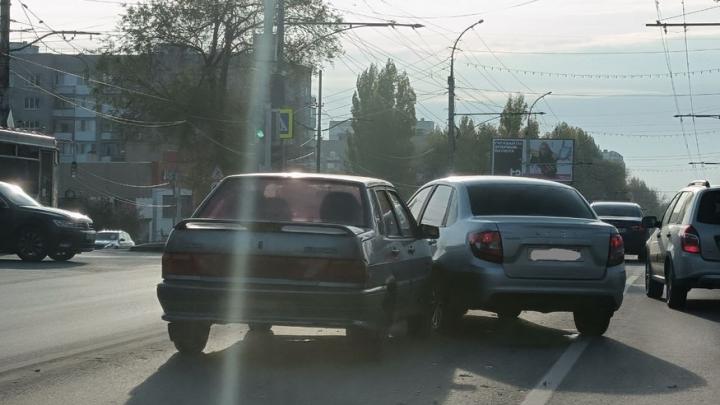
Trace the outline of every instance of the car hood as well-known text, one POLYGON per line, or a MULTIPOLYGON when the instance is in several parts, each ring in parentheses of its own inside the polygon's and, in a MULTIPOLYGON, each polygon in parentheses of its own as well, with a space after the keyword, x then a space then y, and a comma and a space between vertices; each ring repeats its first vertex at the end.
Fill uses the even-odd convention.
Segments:
POLYGON ((63 219, 68 219, 81 222, 93 222, 90 218, 80 213, 61 209, 57 208, 41 206, 22 206, 21 209, 28 211, 41 213, 45 213, 52 216, 59 217, 63 219))

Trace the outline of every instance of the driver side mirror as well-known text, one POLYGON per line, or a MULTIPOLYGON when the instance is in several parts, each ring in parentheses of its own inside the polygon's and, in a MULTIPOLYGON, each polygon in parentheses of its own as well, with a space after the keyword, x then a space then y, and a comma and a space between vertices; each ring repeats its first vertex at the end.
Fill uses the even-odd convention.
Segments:
POLYGON ((642 218, 642 223, 643 227, 647 228, 647 229, 660 227, 659 226, 660 224, 655 216, 647 216, 642 218))
POLYGON ((423 239, 438 239, 440 236, 440 231, 439 227, 424 224, 419 226, 420 232, 420 238, 423 239))

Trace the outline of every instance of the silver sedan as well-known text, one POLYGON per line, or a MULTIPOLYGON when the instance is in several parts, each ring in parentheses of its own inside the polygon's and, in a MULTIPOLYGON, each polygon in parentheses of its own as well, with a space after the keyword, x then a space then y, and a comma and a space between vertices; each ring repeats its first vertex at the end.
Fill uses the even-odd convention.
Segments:
POLYGON ((470 176, 439 179, 422 186, 409 200, 409 206, 418 223, 440 227, 440 238, 434 244, 435 283, 442 298, 444 311, 441 327, 449 327, 459 320, 468 309, 480 309, 496 312, 501 319, 516 318, 523 309, 543 312, 572 311, 577 329, 585 335, 602 335, 607 329, 612 316, 622 303, 625 278, 623 241, 615 227, 600 221, 583 196, 573 187, 554 182, 527 178, 492 176, 470 176))

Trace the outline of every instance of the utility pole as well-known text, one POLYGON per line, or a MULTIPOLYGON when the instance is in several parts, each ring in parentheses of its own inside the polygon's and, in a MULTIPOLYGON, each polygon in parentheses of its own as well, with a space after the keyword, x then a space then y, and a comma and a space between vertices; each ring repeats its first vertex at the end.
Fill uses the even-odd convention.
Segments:
MULTIPOLYGON (((264 134, 263 140, 264 144, 264 163, 261 170, 268 172, 272 171, 272 161, 271 163, 273 135, 272 131, 273 127, 272 118, 272 104, 269 98, 264 101, 264 113, 265 117, 264 134)), ((274 0, 264 0, 264 29, 262 42, 261 46, 274 48, 274 42, 273 32, 275 9, 276 4, 274 0)), ((271 72, 274 64, 274 61, 266 60, 261 63, 267 67, 266 72, 271 72)), ((270 60, 275 58, 276 53, 274 49, 271 53, 267 52, 261 52, 262 56, 271 56, 270 60)), ((272 80, 270 84, 272 87, 272 80)))
POLYGON ((10 10, 10 0, 0 0, 0 127, 7 127, 8 114, 10 109, 9 100, 9 92, 10 58, 9 54, 10 10))
POLYGON ((533 108, 538 101, 551 94, 552 94, 552 91, 548 91, 535 99, 528 110, 527 117, 525 135, 526 139, 529 135, 529 126, 533 108))
POLYGON ((322 131, 321 127, 322 117, 322 70, 319 70, 318 75, 318 89, 317 112, 317 123, 316 156, 316 172, 319 173, 321 172, 321 147, 322 131))
POLYGON ((458 43, 463 35, 468 31, 483 22, 482 18, 462 31, 455 41, 452 48, 451 55, 450 75, 448 77, 448 130, 449 152, 449 171, 452 172, 454 168, 455 142, 455 125, 454 120, 455 114, 454 110, 455 106, 455 91, 454 68, 454 54, 458 43))

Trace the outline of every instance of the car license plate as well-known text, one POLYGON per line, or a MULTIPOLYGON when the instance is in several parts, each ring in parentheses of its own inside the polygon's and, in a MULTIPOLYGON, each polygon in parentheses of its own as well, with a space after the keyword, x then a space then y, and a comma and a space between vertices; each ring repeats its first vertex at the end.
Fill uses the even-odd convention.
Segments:
POLYGON ((538 249, 530 249, 530 261, 549 261, 572 262, 582 261, 582 255, 579 249, 557 248, 542 248, 538 249))

